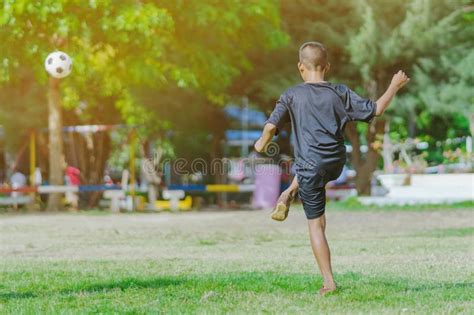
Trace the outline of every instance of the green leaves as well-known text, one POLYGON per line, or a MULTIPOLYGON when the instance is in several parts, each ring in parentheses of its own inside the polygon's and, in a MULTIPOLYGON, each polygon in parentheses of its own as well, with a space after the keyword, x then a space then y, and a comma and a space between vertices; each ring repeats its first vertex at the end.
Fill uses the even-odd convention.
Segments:
POLYGON ((467 117, 470 113, 474 112, 474 92, 472 88, 474 84, 474 52, 470 50, 453 49, 447 51, 438 59, 436 63, 425 62, 416 68, 415 77, 419 82, 417 82, 418 94, 421 100, 431 111, 442 112, 461 112, 467 117), (423 83, 423 88, 419 85, 423 83))
POLYGON ((388 80, 394 70, 400 68, 408 70, 419 57, 431 57, 436 56, 438 50, 449 46, 460 27, 459 19, 462 8, 462 4, 443 0, 430 1, 426 0, 412 0, 406 4, 391 7, 387 6, 378 7, 378 3, 369 4, 365 1, 359 1, 363 13, 362 16, 363 22, 357 33, 351 40, 348 49, 353 64, 359 68, 362 78, 366 81, 374 78, 378 81, 388 80), (397 19, 391 18, 391 16, 401 17, 397 19))
MULTIPOLYGON (((86 111, 81 111, 78 120, 89 117, 87 111, 110 104, 114 104, 123 121, 133 124, 149 124, 152 129, 160 124, 152 121, 155 113, 146 111, 133 91, 136 86, 145 86, 158 90, 164 90, 178 86, 183 89, 191 89, 204 96, 213 103, 223 103, 227 97, 226 90, 234 78, 244 69, 253 68, 249 56, 256 51, 267 51, 285 43, 286 38, 280 27, 278 4, 276 0, 249 1, 245 2, 237 1, 198 0, 188 1, 92 1, 54 0, 38 1, 4 0, 0 16, 0 40, 1 44, 0 77, 0 92, 20 88, 25 79, 43 89, 47 76, 43 68, 43 61, 47 54, 55 50, 63 50, 71 56, 74 64, 72 74, 62 82, 63 106, 71 110, 83 103, 88 103, 86 111)), ((6 113, 9 105, 5 104, 6 113)))
POLYGON ((366 81, 371 80, 372 70, 377 61, 378 54, 380 54, 380 47, 378 47, 379 39, 379 30, 377 26, 373 10, 365 1, 361 2, 364 8, 363 12, 364 18, 363 23, 358 32, 350 41, 348 47, 350 54, 351 62, 360 68, 360 74, 366 81))

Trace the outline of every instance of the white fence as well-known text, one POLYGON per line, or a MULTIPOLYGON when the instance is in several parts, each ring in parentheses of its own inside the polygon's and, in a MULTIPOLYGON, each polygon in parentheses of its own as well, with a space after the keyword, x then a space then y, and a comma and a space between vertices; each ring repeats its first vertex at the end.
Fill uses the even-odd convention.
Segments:
POLYGON ((464 174, 415 174, 411 175, 399 174, 389 174, 379 175, 378 178, 384 187, 388 190, 388 194, 383 197, 359 197, 360 201, 365 204, 396 204, 400 205, 407 204, 420 204, 424 203, 431 204, 435 204, 450 203, 474 200, 474 174, 470 173, 464 174))

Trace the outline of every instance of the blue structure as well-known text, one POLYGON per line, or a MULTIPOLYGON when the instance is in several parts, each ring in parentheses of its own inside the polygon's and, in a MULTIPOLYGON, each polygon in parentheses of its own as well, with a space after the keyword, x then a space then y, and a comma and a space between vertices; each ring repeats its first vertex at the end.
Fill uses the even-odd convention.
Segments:
POLYGON ((241 121, 245 120, 249 126, 258 127, 262 127, 267 119, 266 115, 263 112, 248 108, 243 108, 239 106, 235 105, 229 105, 224 108, 224 112, 228 118, 237 121, 241 122, 241 121))

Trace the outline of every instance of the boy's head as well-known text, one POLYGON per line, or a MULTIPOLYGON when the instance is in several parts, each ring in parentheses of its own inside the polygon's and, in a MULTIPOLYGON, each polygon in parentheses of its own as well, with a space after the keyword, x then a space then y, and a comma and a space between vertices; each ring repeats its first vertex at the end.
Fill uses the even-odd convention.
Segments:
POLYGON ((304 72, 318 71, 323 73, 328 71, 330 65, 328 61, 327 52, 325 47, 321 43, 314 41, 304 43, 299 50, 299 60, 298 67, 302 76, 304 75, 304 72))

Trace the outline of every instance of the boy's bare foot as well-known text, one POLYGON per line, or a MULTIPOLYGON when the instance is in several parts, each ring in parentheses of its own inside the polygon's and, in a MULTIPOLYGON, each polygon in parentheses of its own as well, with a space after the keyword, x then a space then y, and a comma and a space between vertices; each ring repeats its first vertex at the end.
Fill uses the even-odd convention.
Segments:
POLYGON ((283 221, 287 218, 289 210, 290 205, 293 198, 291 194, 286 192, 282 193, 278 199, 277 204, 271 214, 271 218, 277 221, 283 221))
POLYGON ((336 286, 331 287, 327 287, 323 286, 319 291, 319 295, 322 296, 324 296, 329 293, 336 291, 336 286))

